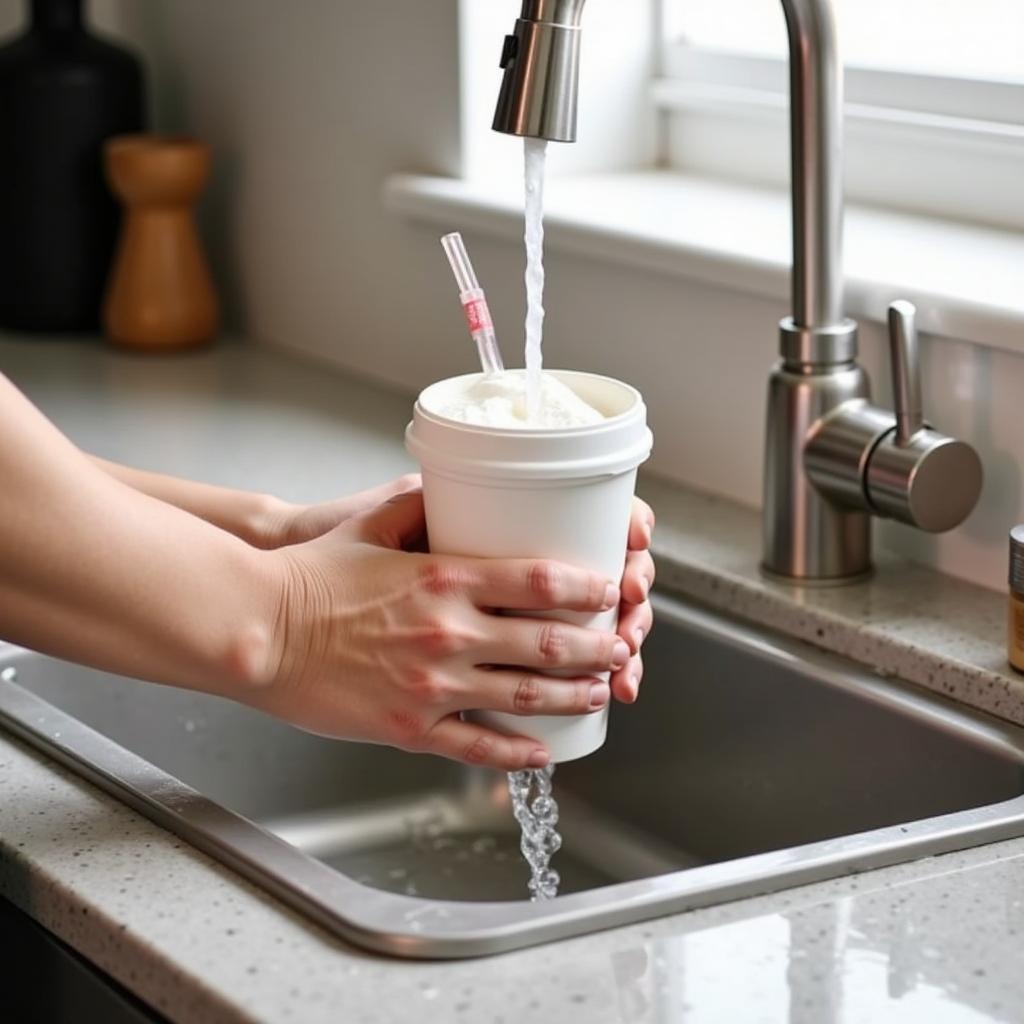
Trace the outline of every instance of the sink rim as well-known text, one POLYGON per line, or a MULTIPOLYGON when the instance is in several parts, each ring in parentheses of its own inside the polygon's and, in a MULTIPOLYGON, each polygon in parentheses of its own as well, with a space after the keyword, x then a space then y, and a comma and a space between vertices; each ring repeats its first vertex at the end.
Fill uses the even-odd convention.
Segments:
MULTIPOLYGON (((13 681, 0 684, 0 726, 232 869, 338 936, 374 951, 408 958, 435 959, 485 956, 733 900, 1024 835, 1024 793, 1011 799, 937 816, 574 893, 546 903, 445 901, 397 894, 364 885, 299 850, 257 824, 219 804, 13 681)), ((885 678, 832 653, 704 609, 690 601, 659 594, 655 598, 659 622, 681 622, 714 634, 716 639, 786 664, 792 670, 922 719, 1024 763, 1024 729, 900 680, 885 678)), ((18 648, 0 649, 0 670, 41 655, 18 648)))

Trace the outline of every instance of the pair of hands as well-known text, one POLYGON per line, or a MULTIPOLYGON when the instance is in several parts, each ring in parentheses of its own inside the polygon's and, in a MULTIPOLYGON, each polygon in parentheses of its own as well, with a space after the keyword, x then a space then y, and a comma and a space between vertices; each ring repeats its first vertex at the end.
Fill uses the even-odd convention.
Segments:
POLYGON ((599 710, 613 697, 628 704, 636 700, 643 669, 640 648, 653 623, 648 597, 655 573, 649 547, 654 520, 650 507, 635 500, 623 580, 614 582, 580 568, 546 560, 480 559, 426 554, 424 513, 419 477, 413 475, 345 499, 310 507, 277 506, 263 540, 281 587, 270 670, 244 698, 250 703, 302 727, 326 735, 383 743, 510 771, 546 765, 549 753, 532 738, 507 736, 460 718, 460 711, 482 708, 519 714, 574 715, 599 710), (497 609, 599 611, 620 607, 617 635, 553 620, 494 614, 497 609), (555 668, 570 678, 543 675, 555 668), (610 670, 610 685, 595 677, 610 670))

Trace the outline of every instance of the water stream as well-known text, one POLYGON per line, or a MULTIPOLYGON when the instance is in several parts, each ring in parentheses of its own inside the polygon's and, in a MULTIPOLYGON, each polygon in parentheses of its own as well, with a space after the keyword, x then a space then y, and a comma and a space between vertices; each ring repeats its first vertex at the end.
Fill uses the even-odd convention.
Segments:
POLYGON ((552 795, 551 779, 555 769, 553 764, 545 768, 508 773, 508 782, 514 815, 521 828, 521 851, 529 866, 531 875, 528 885, 531 901, 549 900, 556 896, 560 880, 559 873, 550 867, 551 858, 561 847, 562 840, 557 828, 559 813, 557 804, 552 795))
MULTIPOLYGON (((528 421, 536 421, 540 413, 542 358, 544 269, 543 264, 543 203, 547 140, 524 138, 525 225, 527 314, 525 324, 525 351, 527 414, 528 421)), ((551 856, 561 847, 561 837, 557 831, 558 807, 552 795, 551 781, 555 765, 546 768, 508 773, 508 783, 515 817, 521 828, 521 851, 530 868, 531 876, 528 885, 531 900, 537 901, 555 898, 560 880, 558 873, 550 867, 551 856)))
POLYGON ((525 197, 525 223, 527 311, 525 325, 525 350, 527 415, 528 421, 535 421, 539 414, 541 395, 542 343, 544 313, 543 300, 545 277, 543 263, 543 199, 547 141, 542 139, 524 138, 525 197))

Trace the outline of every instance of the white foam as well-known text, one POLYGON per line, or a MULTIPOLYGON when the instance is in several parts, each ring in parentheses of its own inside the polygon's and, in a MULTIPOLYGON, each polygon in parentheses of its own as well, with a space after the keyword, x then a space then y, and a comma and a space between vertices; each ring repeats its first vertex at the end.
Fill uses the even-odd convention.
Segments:
POLYGON ((588 404, 554 376, 544 373, 541 378, 541 400, 538 414, 531 420, 528 415, 525 373, 513 371, 494 376, 471 379, 459 389, 445 390, 430 407, 430 411, 450 419, 469 424, 508 429, 553 429, 593 425, 604 420, 605 416, 588 404))

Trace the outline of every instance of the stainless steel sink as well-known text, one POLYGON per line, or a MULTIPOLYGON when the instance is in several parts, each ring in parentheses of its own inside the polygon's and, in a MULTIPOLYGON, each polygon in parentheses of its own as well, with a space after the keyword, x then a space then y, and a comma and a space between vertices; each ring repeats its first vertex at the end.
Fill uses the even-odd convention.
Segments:
POLYGON ((566 894, 547 904, 529 904, 503 778, 443 761, 313 737, 235 704, 189 692, 143 684, 17 650, 0 659, 0 724, 344 937, 377 950, 410 957, 462 957, 491 953, 1024 834, 1024 731, 798 643, 663 596, 657 600, 658 624, 648 644, 643 698, 635 707, 614 709, 608 744, 597 755, 558 768, 554 787, 562 809, 563 850, 555 857, 566 894))

